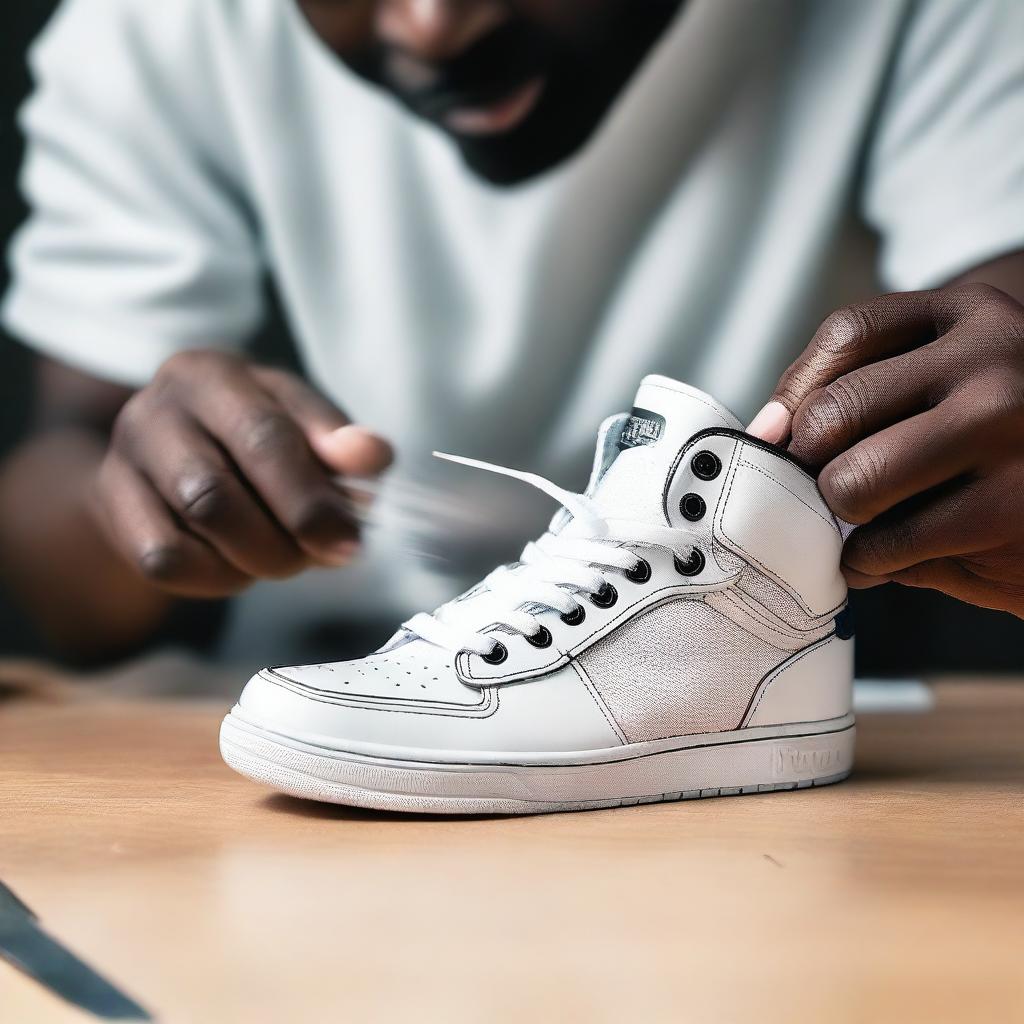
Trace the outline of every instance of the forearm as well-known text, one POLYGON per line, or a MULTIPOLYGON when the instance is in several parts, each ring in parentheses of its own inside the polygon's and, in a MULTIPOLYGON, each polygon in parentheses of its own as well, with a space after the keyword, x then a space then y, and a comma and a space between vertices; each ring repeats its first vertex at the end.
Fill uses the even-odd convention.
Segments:
POLYGON ((84 427, 64 427, 40 433, 22 443, 0 466, 0 571, 15 600, 24 606, 42 634, 57 649, 74 657, 90 659, 115 656, 140 646, 160 628, 172 610, 175 602, 142 578, 111 547, 91 509, 94 479, 105 450, 105 437, 84 427))

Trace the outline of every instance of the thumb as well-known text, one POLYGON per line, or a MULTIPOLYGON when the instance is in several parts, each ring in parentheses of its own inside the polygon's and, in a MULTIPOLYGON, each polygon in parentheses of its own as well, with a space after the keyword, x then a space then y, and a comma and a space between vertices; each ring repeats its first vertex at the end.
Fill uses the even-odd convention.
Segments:
POLYGON ((366 428, 350 423, 346 415, 322 394, 294 374, 274 368, 254 367, 253 372, 262 387, 279 402, 300 427, 314 453, 329 469, 346 476, 368 477, 377 475, 389 466, 393 459, 393 450, 386 440, 366 428))

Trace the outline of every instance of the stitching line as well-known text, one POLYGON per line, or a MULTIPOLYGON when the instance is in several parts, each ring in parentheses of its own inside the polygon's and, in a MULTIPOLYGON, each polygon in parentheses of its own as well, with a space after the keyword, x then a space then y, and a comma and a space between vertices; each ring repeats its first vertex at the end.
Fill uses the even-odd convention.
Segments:
POLYGON ((794 653, 801 647, 781 647, 777 641, 799 642, 806 639, 806 636, 790 635, 746 605, 742 600, 738 600, 736 596, 739 592, 731 590, 723 592, 726 607, 720 608, 710 602, 705 602, 717 610, 745 632, 754 636, 778 650, 794 653), (758 636, 756 631, 751 628, 751 623, 755 626, 759 626, 772 635, 773 640, 758 636), (747 622, 738 621, 734 615, 745 616, 751 621, 747 622))
POLYGON ((832 530, 836 530, 836 524, 827 519, 787 485, 761 467, 742 458, 739 465, 747 467, 764 476, 789 493, 800 503, 825 523, 832 530))
POLYGON ((288 685, 282 680, 263 676, 270 682, 283 688, 288 689, 310 700, 335 706, 349 707, 358 710, 382 713, 413 714, 460 719, 471 719, 482 720, 493 716, 500 705, 500 693, 496 688, 487 692, 488 703, 492 700, 491 694, 493 693, 493 706, 486 710, 486 713, 474 713, 454 714, 429 710, 421 710, 409 708, 370 706, 350 704, 343 700, 332 700, 317 696, 307 691, 302 691, 293 686, 288 685))
POLYGON ((613 732, 625 746, 628 742, 627 738, 596 691, 596 689, 582 665, 576 659, 570 659, 568 664, 576 673, 613 732))
POLYGON ((813 631, 814 628, 803 630, 777 617, 773 618, 773 614, 754 600, 738 587, 728 592, 730 597, 741 610, 757 623, 772 631, 778 636, 797 641, 805 639, 807 633, 813 631))
POLYGON ((648 383, 647 386, 666 392, 674 396, 683 394, 688 398, 699 402, 714 412, 718 418, 726 418, 722 416, 722 410, 699 396, 699 395, 688 392, 681 392, 663 385, 654 383, 648 383))
POLYGON ((741 724, 753 717, 759 705, 774 683, 789 669, 805 657, 817 650, 823 649, 836 638, 832 635, 811 645, 802 652, 785 661, 770 672, 759 684, 759 688, 763 687, 759 696, 755 689, 756 700, 741 719, 741 724))
MULTIPOLYGON (((821 729, 811 732, 788 733, 740 738, 741 729, 721 731, 719 735, 727 733, 737 738, 707 743, 690 743, 677 747, 591 762, 575 761, 564 763, 534 763, 510 761, 494 762, 462 762, 414 760, 390 757, 385 767, 398 767, 393 762, 408 763, 426 766, 426 770, 432 770, 435 766, 445 768, 454 763, 459 765, 486 768, 515 767, 547 769, 593 767, 621 764, 670 753, 735 745, 744 745, 794 739, 841 735, 855 729, 855 721, 841 728, 821 729)), ((353 763, 371 764, 382 759, 367 755, 359 755, 329 747, 317 746, 324 753, 315 755, 353 763)), ((846 719, 845 715, 834 719, 791 724, 796 725, 816 725, 846 719)), ((669 739, 682 739, 704 734, 693 733, 664 738, 669 739)), ((273 736, 268 742, 279 742, 273 736)))
POLYGON ((723 500, 720 505, 720 512, 716 519, 719 530, 722 536, 728 540, 731 546, 739 551, 785 589, 795 595, 801 605, 811 617, 815 617, 815 613, 802 594, 795 588, 787 584, 774 572, 766 566, 740 543, 727 532, 724 526, 724 515, 738 472, 739 467, 743 460, 739 454, 740 446, 737 444, 737 455, 730 469, 730 476, 723 500))
MULTIPOLYGON (((524 669, 514 674, 498 675, 474 675, 470 668, 457 670, 461 676, 484 683, 511 682, 534 675, 542 674, 561 666, 625 621, 624 617, 628 617, 652 609, 665 601, 677 596, 683 599, 704 597, 702 592, 693 593, 692 588, 707 585, 716 586, 727 581, 723 580, 715 584, 677 583, 649 591, 637 601, 624 607, 617 615, 585 637, 574 646, 567 648, 558 660, 543 665, 524 669), (655 600, 656 595, 664 595, 655 600)), ((464 652, 459 654, 456 660, 463 659, 468 666, 472 664, 464 652)))
POLYGON ((285 675, 273 669, 265 669, 261 674, 264 678, 275 677, 273 681, 281 681, 283 685, 298 692, 308 692, 322 695, 330 702, 335 702, 353 706, 360 706, 366 703, 385 702, 395 704, 409 704, 413 706, 425 706, 458 709, 475 709, 485 707, 487 702, 483 697, 474 703, 466 703, 425 698, 421 700, 414 697, 389 697, 383 694, 377 695, 370 693, 355 691, 344 693, 338 690, 316 687, 285 675), (331 694, 336 695, 336 700, 331 701, 331 694))
POLYGON ((732 590, 728 591, 751 617, 782 636, 787 636, 794 640, 806 640, 808 634, 815 632, 827 626, 828 622, 819 622, 806 627, 793 624, 776 615, 769 609, 764 607, 754 596, 745 591, 737 584, 732 590))

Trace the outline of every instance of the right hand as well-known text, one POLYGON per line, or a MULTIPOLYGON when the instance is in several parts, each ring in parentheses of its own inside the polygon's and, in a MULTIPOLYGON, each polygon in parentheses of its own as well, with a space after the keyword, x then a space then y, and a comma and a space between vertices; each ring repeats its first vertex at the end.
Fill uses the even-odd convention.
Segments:
POLYGON ((200 350, 176 354, 164 363, 150 384, 128 399, 115 421, 108 450, 99 469, 95 503, 102 526, 118 551, 149 580, 166 591, 192 597, 224 596, 238 591, 260 577, 284 578, 313 565, 336 566, 350 561, 359 546, 351 499, 333 479, 340 475, 373 476, 387 468, 393 455, 386 441, 351 423, 328 400, 291 372, 250 364, 236 355, 200 350))

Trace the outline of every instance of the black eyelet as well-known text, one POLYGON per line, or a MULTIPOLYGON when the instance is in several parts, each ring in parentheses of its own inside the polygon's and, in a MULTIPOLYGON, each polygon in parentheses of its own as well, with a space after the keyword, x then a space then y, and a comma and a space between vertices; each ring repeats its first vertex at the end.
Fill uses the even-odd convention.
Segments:
POLYGON ((579 604, 572 612, 561 614, 561 621, 567 625, 574 626, 582 624, 586 617, 585 609, 579 604))
POLYGON ((590 595, 590 601, 596 606, 602 608, 610 608, 616 603, 618 595, 616 590, 610 583, 605 583, 598 592, 590 595))
POLYGON ((539 648, 545 648, 551 645, 552 641, 552 633, 546 628, 542 626, 535 634, 526 636, 527 641, 533 646, 539 648))
POLYGON ((650 564, 647 560, 640 558, 634 567, 624 571, 625 578, 634 583, 639 584, 643 584, 647 582, 651 579, 652 571, 650 564))
POLYGON ((481 656, 484 661, 491 665, 498 665, 504 662, 508 656, 508 651, 505 645, 500 642, 496 642, 490 653, 481 656))
POLYGON ((685 576, 697 576, 704 568, 706 564, 704 554, 698 549, 694 548, 689 558, 684 562, 677 557, 674 560, 677 572, 685 576))
POLYGON ((694 455, 691 461, 691 469, 694 475, 702 480, 709 481, 717 477, 721 470, 722 466, 721 462, 717 455, 709 451, 702 451, 694 455))
POLYGON ((701 519, 704 515, 706 511, 706 504, 704 500, 700 495, 691 492, 684 495, 680 501, 680 512, 688 521, 696 521, 701 519))

